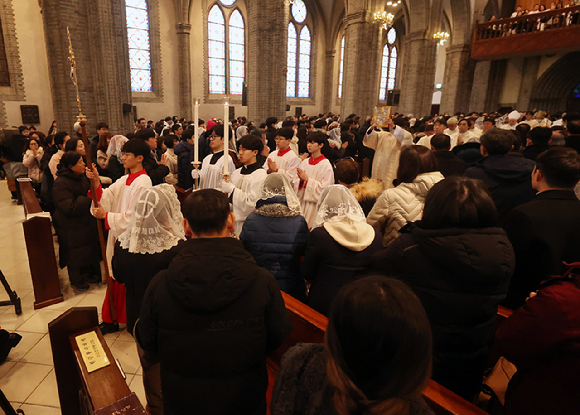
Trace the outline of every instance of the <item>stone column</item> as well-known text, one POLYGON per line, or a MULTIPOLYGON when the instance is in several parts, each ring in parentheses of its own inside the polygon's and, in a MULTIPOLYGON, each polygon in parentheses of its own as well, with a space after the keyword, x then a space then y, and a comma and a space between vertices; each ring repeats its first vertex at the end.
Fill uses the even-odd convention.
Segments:
POLYGON ((470 59, 470 44, 462 44, 458 45, 452 45, 447 48, 444 79, 443 83, 441 104, 440 111, 442 113, 449 112, 451 115, 458 111, 467 112, 469 108, 470 98, 474 75, 475 62, 470 59))
POLYGON ((178 53, 177 52, 178 60, 179 88, 178 97, 179 95, 179 113, 180 117, 184 117, 188 120, 191 120, 193 116, 192 111, 192 87, 191 66, 190 43, 191 24, 183 22, 176 24, 178 53))
POLYGON ((485 102, 488 90, 488 83, 489 83, 492 61, 477 61, 474 72, 473 83, 470 100, 469 112, 481 112, 485 111, 485 102))
POLYGON ((378 92, 380 77, 380 71, 381 49, 380 44, 381 26, 372 22, 372 9, 357 10, 346 15, 346 20, 344 59, 344 70, 341 114, 345 116, 354 113, 362 117, 371 116, 378 101, 378 92))
POLYGON ((246 56, 251 58, 246 59, 248 91, 248 119, 252 120, 258 125, 263 122, 270 116, 275 116, 280 120, 284 118, 286 114, 287 36, 289 16, 289 8, 285 1, 259 0, 252 0, 247 2, 247 21, 254 23, 248 26, 248 38, 246 56))
POLYGON ((89 135, 93 134, 96 123, 107 122, 112 133, 126 134, 133 125, 132 114, 123 112, 123 104, 132 104, 130 80, 130 71, 126 29, 125 6, 123 0, 43 0, 44 26, 54 113, 60 129, 66 130, 71 133, 78 114, 75 89, 70 78, 70 68, 68 60, 68 42, 66 28, 69 27, 77 66, 77 75, 82 109, 88 120, 87 124, 89 135))
POLYGON ((531 56, 524 59, 521 82, 519 90, 517 105, 517 109, 524 111, 530 109, 530 102, 534 86, 536 82, 539 67, 541 59, 541 56, 531 56))
POLYGON ((487 93, 485 101, 484 111, 490 112, 498 110, 504 83, 507 66, 507 59, 492 61, 490 71, 487 93))
POLYGON ((402 75, 400 104, 398 111, 404 114, 412 113, 418 117, 430 114, 433 94, 436 65, 436 42, 429 36, 427 31, 423 30, 422 31, 412 32, 406 35, 403 40, 404 56, 404 73, 402 75))
POLYGON ((331 49, 326 51, 325 69, 324 72, 326 75, 324 79, 323 112, 330 112, 332 108, 332 103, 335 96, 333 92, 333 87, 339 83, 334 81, 334 76, 335 70, 334 61, 335 63, 336 50, 331 49))

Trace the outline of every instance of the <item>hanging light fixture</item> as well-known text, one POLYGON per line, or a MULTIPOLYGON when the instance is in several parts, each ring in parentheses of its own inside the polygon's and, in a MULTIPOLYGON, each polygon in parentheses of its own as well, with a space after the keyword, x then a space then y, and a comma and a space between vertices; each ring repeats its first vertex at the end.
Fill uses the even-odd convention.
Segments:
POLYGON ((392 26, 394 19, 394 15, 391 13, 384 11, 378 11, 380 12, 375 12, 373 16, 373 22, 382 25, 383 29, 387 30, 392 26))
POLYGON ((448 39, 449 41, 450 33, 441 31, 434 34, 433 37, 434 39, 438 40, 440 45, 444 45, 444 44, 448 39))

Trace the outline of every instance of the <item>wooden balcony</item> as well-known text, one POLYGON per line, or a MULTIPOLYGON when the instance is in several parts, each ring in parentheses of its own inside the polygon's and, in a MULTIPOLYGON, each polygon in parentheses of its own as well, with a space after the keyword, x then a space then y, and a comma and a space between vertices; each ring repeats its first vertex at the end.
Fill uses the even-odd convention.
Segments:
POLYGON ((535 55, 547 52, 553 53, 580 50, 580 6, 552 10, 535 14, 530 14, 514 18, 496 20, 485 23, 476 23, 473 43, 471 53, 471 58, 480 60, 503 59, 518 55, 520 56, 535 55))

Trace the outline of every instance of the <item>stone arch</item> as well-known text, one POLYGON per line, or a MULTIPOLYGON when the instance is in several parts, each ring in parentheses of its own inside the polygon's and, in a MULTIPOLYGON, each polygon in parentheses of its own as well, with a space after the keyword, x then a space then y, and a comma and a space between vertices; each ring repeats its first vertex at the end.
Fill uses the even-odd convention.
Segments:
POLYGON ((530 108, 534 108, 554 112, 561 110, 565 110, 571 93, 580 82, 580 71, 576 68, 580 67, 580 51, 572 52, 567 54, 557 61, 539 78, 534 86, 530 104, 530 108))

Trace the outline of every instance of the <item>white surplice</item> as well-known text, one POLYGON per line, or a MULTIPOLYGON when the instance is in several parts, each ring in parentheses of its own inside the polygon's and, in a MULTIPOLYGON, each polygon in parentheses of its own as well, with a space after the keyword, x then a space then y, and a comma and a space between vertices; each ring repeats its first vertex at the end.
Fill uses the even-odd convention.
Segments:
POLYGON ((246 219, 256 209, 256 203, 261 196, 261 188, 263 183, 267 176, 267 171, 260 167, 256 168, 252 165, 248 171, 247 165, 235 170, 231 175, 231 182, 236 188, 233 192, 232 200, 233 210, 236 219, 235 224, 235 233, 238 237, 242 230, 243 225, 246 219), (242 174, 249 171, 251 171, 251 174, 242 174))
MULTIPOLYGON (((199 172, 200 176, 199 183, 199 189, 220 189, 222 178, 224 163, 223 151, 221 151, 222 154, 215 164, 211 164, 214 154, 210 154, 203 159, 201 169, 199 172)), ((234 172, 235 166, 232 158, 228 153, 229 163, 229 173, 234 172)))
POLYGON ((383 188, 385 189, 394 187, 393 182, 396 177, 401 151, 402 144, 405 134, 403 129, 397 126, 393 132, 377 131, 373 129, 369 129, 363 140, 364 145, 375 150, 373 162, 371 179, 382 180, 383 188))
MULTIPOLYGON (((301 165, 301 160, 291 148, 289 148, 282 153, 277 149, 268 156, 268 159, 270 159, 276 163, 278 168, 277 172, 285 175, 293 186, 297 193, 299 181, 297 173, 297 168, 301 165)), ((263 166, 264 170, 268 170, 268 161, 267 159, 263 166)))
POLYGON ((297 194, 299 198, 304 216, 310 229, 312 227, 317 213, 317 205, 321 194, 326 187, 334 184, 334 172, 331 163, 322 155, 316 159, 309 158, 301 162, 300 169, 304 171, 308 177, 307 183, 302 182, 298 178, 299 189, 297 194))

